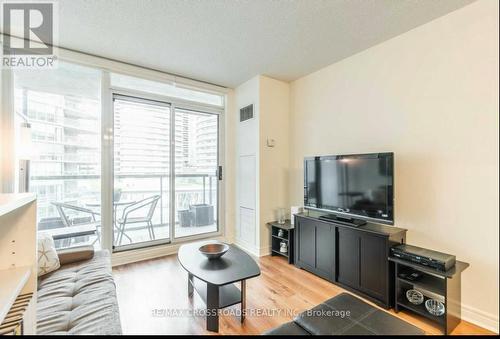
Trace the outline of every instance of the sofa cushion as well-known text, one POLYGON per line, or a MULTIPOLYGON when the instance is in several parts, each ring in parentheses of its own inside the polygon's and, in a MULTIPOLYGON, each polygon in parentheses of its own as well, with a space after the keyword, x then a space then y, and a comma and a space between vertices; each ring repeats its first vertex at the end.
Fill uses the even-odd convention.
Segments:
POLYGON ((96 251, 92 259, 62 266, 59 270, 51 273, 39 279, 37 310, 37 334, 121 334, 121 328, 114 281, 112 276, 110 259, 108 251, 96 251))
POLYGON ((94 255, 94 247, 91 245, 87 245, 85 246, 80 246, 63 249, 57 251, 59 259, 61 265, 65 265, 75 263, 80 261, 92 259, 94 255))
POLYGON ((288 322, 278 327, 264 333, 264 335, 310 335, 310 333, 306 331, 301 327, 294 322, 288 322))

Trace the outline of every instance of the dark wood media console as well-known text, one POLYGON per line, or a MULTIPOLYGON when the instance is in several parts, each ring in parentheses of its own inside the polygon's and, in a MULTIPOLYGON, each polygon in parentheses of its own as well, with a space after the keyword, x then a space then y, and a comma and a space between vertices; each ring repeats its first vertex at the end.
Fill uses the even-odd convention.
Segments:
POLYGON ((295 215, 294 249, 295 265, 367 298, 386 309, 395 306, 394 295, 394 264, 388 260, 390 247, 394 245, 406 242, 406 229, 370 223, 357 227, 348 226, 331 221, 320 220, 321 212, 308 211, 295 215))

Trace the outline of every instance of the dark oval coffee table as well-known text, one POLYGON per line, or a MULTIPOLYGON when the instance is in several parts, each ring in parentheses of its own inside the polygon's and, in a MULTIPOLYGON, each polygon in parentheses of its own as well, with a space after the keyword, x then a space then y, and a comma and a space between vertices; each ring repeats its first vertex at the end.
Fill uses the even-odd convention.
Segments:
POLYGON ((244 317, 246 305, 246 279, 260 275, 260 269, 254 260, 246 253, 233 245, 229 245, 229 249, 222 258, 209 260, 204 255, 200 253, 198 249, 203 245, 215 241, 203 241, 180 246, 178 253, 178 259, 181 265, 188 273, 188 294, 191 298, 195 289, 207 306, 207 330, 218 332, 218 310, 227 307, 240 303, 241 305, 241 322, 244 322, 244 317), (239 289, 233 284, 237 282, 241 282, 241 288, 239 289))

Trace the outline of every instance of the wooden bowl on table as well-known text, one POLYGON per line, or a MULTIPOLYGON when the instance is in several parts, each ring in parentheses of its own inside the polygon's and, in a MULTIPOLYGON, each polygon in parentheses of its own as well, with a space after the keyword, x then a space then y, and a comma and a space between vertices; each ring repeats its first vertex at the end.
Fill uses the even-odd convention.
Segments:
POLYGON ((199 250, 202 254, 206 256, 209 260, 217 259, 221 257, 229 250, 229 246, 226 244, 218 242, 214 243, 212 243, 206 244, 200 247, 199 250))

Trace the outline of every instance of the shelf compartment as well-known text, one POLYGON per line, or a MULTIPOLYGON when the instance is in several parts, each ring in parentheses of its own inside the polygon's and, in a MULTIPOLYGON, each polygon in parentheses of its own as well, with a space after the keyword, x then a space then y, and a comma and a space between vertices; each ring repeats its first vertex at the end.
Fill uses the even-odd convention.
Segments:
POLYGON ((280 255, 285 257, 287 258, 289 257, 287 253, 284 253, 276 250, 272 250, 272 252, 273 252, 280 255))
POLYGON ((279 239, 284 241, 288 241, 286 242, 290 241, 286 238, 281 237, 274 235, 271 236, 274 238, 279 239))
POLYGON ((280 254, 286 256, 287 258, 290 250, 290 243, 289 245, 288 241, 284 241, 283 239, 276 237, 272 237, 272 239, 271 248, 272 252, 280 254), (280 252, 280 247, 281 247, 280 243, 283 242, 283 241, 287 243, 287 247, 288 251, 286 253, 280 252))
MULTIPOLYGON (((233 284, 229 284, 227 285, 219 286, 219 307, 220 309, 228 307, 236 304, 241 303, 241 291, 233 284)), ((207 284, 204 282, 194 277, 190 282, 195 290, 207 306, 207 284)))
POLYGON ((288 238, 288 230, 283 229, 283 236, 280 237, 278 234, 280 230, 280 228, 276 226, 273 225, 272 228, 272 236, 278 238, 287 240, 288 238))
POLYGON ((419 305, 415 305, 411 303, 402 297, 399 297, 397 301, 398 305, 409 310, 414 312, 428 319, 441 325, 444 325, 446 321, 446 317, 445 315, 446 313, 441 316, 435 316, 429 313, 425 307, 425 302, 430 298, 424 298, 424 302, 423 303, 419 305))
POLYGON ((445 292, 445 280, 440 278, 424 274, 421 279, 414 281, 402 278, 398 276, 397 279, 402 282, 406 284, 411 285, 416 289, 421 289, 441 296, 444 298, 446 293, 445 292))

